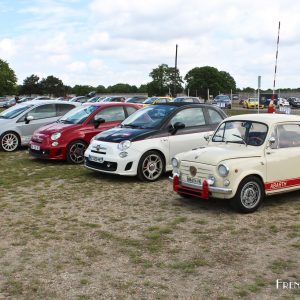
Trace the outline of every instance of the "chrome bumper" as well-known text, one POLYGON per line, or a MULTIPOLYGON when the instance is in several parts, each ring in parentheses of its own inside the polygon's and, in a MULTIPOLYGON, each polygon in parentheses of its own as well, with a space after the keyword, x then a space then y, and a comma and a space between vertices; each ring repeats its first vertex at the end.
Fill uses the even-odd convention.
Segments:
MULTIPOLYGON (((232 189, 226 188, 216 187, 212 186, 208 186, 209 192, 225 194, 228 194, 232 193, 232 189)), ((191 183, 183 183, 180 181, 179 180, 179 184, 183 186, 184 187, 192 188, 195 189, 200 190, 202 189, 202 185, 198 185, 191 183)), ((172 178, 171 176, 167 179, 171 182, 173 182, 173 176, 172 178)))

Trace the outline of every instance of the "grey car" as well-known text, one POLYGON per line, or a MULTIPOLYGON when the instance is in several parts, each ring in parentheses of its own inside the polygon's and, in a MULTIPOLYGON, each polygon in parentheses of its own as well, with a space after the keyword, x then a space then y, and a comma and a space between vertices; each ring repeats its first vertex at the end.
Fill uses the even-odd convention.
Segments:
POLYGON ((69 103, 64 101, 48 100, 33 100, 18 104, 0 113, 0 149, 9 152, 16 150, 20 145, 28 145, 33 132, 37 129, 47 124, 55 122, 62 116, 69 111, 81 103, 69 103))

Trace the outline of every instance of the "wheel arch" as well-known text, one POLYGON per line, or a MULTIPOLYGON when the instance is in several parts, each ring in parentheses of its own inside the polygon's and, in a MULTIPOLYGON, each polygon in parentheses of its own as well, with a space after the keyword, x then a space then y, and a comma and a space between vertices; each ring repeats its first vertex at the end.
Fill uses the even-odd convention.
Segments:
POLYGON ((140 160, 142 156, 146 153, 150 151, 154 151, 159 153, 162 157, 163 158, 164 168, 163 172, 165 173, 166 171, 166 158, 164 153, 160 149, 154 148, 152 148, 147 150, 140 156, 139 160, 140 160))

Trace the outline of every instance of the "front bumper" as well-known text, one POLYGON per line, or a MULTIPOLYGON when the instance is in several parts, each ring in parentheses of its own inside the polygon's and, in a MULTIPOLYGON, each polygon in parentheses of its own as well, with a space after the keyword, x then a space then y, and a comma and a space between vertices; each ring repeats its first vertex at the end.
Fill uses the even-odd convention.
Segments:
POLYGON ((41 159, 58 160, 65 160, 66 158, 66 151, 65 147, 54 147, 30 141, 28 150, 30 155, 37 158, 41 159), (32 150, 31 145, 34 145, 40 147, 40 149, 39 150, 33 149, 32 150))
POLYGON ((205 180, 204 180, 202 185, 198 185, 191 183, 181 183, 178 176, 175 174, 173 177, 169 177, 169 180, 172 181, 173 185, 173 191, 180 194, 187 195, 202 199, 209 199, 209 197, 217 197, 221 194, 226 195, 232 194, 232 189, 228 188, 224 188, 212 186, 209 186, 207 181, 205 180))

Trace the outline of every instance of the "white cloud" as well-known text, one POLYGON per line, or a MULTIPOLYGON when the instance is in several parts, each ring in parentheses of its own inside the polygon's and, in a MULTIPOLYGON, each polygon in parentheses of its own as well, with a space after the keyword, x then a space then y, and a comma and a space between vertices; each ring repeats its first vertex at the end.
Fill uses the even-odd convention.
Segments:
POLYGON ((15 44, 14 40, 7 38, 3 38, 5 39, 0 40, 0 57, 1 57, 5 59, 9 59, 14 56, 17 50, 16 44, 15 44))

